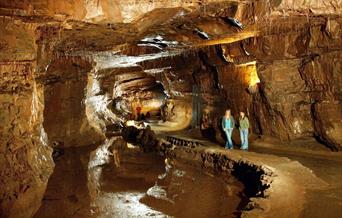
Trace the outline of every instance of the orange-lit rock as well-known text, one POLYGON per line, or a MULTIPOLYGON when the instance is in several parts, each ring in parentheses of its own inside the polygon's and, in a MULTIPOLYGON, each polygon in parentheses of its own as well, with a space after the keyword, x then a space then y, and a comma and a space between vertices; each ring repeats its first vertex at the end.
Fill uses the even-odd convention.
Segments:
POLYGON ((38 208, 54 165, 51 157, 52 147, 76 147, 100 142, 118 126, 125 122, 138 106, 143 105, 144 111, 161 109, 165 102, 172 104, 172 113, 164 125, 173 130, 181 130, 198 125, 202 112, 210 112, 215 130, 220 128, 219 120, 226 108, 231 108, 234 116, 244 110, 250 118, 252 133, 261 136, 270 136, 285 141, 291 141, 304 137, 314 138, 332 150, 341 150, 342 52, 342 2, 331 0, 296 1, 290 0, 250 1, 226 1, 210 0, 206 1, 94 0, 18 0, 4 1, 0 2, 0 158, 0 214, 6 217, 32 217, 38 208), (241 28, 232 17, 243 24, 241 28))

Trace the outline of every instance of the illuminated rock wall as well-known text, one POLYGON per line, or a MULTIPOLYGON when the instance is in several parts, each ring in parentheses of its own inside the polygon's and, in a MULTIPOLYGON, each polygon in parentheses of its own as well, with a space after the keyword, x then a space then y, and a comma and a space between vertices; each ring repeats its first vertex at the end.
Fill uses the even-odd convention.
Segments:
POLYGON ((47 143, 47 136, 43 124, 44 97, 43 86, 36 79, 37 76, 35 72, 36 63, 35 59, 36 47, 34 41, 33 26, 19 21, 14 25, 10 19, 1 19, 0 24, 3 28, 0 31, 1 50, 0 54, 0 73, 1 77, 0 88, 0 200, 0 211, 1 217, 26 217, 33 216, 38 209, 54 164, 51 156, 52 150, 47 143))
POLYGON ((16 14, 17 15, 43 15, 52 16, 59 19, 63 19, 68 18, 86 21, 99 22, 105 21, 108 22, 131 22, 137 19, 146 13, 158 8, 168 8, 185 7, 185 8, 198 7, 213 2, 220 2, 220 0, 202 0, 196 1, 188 0, 190 1, 176 0, 169 1, 161 0, 144 0, 140 1, 136 0, 73 0, 69 1, 65 0, 56 1, 52 0, 16 0, 11 2, 5 1, 0 1, 0 13, 10 15, 16 14))
POLYGON ((128 92, 153 86, 158 80, 175 104, 176 115, 172 121, 183 123, 182 129, 188 126, 192 108, 192 92, 194 85, 201 88, 203 108, 211 113, 216 125, 225 108, 230 107, 235 115, 241 110, 245 110, 250 118, 254 133, 271 136, 284 140, 292 140, 302 137, 313 136, 334 150, 341 148, 342 112, 341 106, 342 90, 341 44, 342 36, 341 2, 332 0, 296 1, 292 0, 244 1, 135 1, 76 0, 68 1, 38 0, 10 1, 0 0, 0 67, 1 79, 0 86, 0 179, 1 215, 10 216, 31 217, 37 209, 53 166, 50 147, 55 141, 57 146, 65 147, 90 144, 103 138, 108 125, 124 121, 125 104, 111 110, 112 97, 120 97, 119 92, 128 92), (246 27, 242 30, 227 21, 228 17, 236 17, 246 27), (251 72, 255 73, 254 65, 261 83, 251 88, 251 72), (106 25, 107 21, 133 23, 106 25), (131 81, 133 75, 142 77, 131 81), (120 73, 124 79, 115 79, 120 73), (196 7, 206 5, 196 12, 196 7), (125 81, 116 86, 115 81, 125 81))
POLYGON ((18 0, 10 1, 2 0, 0 3, 0 14, 13 15, 41 15, 52 16, 58 19, 65 19, 67 18, 86 21, 99 22, 131 22, 137 19, 146 13, 158 8, 172 8, 183 7, 192 10, 203 6, 203 10, 211 10, 213 7, 204 8, 211 3, 217 3, 219 8, 226 8, 219 4, 231 3, 231 4, 239 7, 237 11, 236 17, 242 19, 244 15, 242 11, 248 8, 253 9, 258 19, 262 19, 267 14, 282 15, 307 13, 318 14, 341 14, 342 4, 340 1, 332 0, 313 0, 309 1, 305 0, 270 0, 249 2, 243 1, 235 1, 229 0, 225 1, 219 0, 155 0, 82 0, 73 0, 69 1, 65 0, 56 1, 52 0, 18 0))
MULTIPOLYGON (((215 126, 219 128, 219 119, 223 114, 226 108, 232 109, 233 115, 237 118, 239 111, 245 111, 251 120, 252 132, 262 135, 272 136, 285 141, 289 141, 305 137, 315 137, 333 150, 340 149, 341 139, 340 131, 341 127, 341 81, 342 77, 340 55, 341 45, 337 41, 342 39, 338 28, 331 29, 331 34, 325 32, 326 23, 318 18, 305 25, 303 18, 298 18, 300 22, 296 19, 290 21, 286 19, 277 21, 282 22, 283 27, 270 25, 267 34, 233 43, 229 47, 231 63, 224 59, 222 52, 223 46, 212 46, 187 52, 174 58, 144 66, 149 68, 157 66, 164 67, 171 65, 171 69, 165 70, 160 78, 167 88, 171 89, 170 93, 179 93, 184 96, 191 94, 191 86, 196 85, 201 86, 201 94, 203 102, 203 110, 210 113, 215 126), (285 29, 291 31, 286 34, 281 34, 285 29)), ((332 19, 332 22, 340 23, 339 19, 332 19)))
POLYGON ((82 146, 92 144, 102 140, 101 134, 98 133, 89 123, 86 113, 86 106, 85 102, 87 89, 88 75, 92 69, 92 64, 78 57, 71 58, 61 57, 60 58, 51 62, 48 68, 45 76, 44 99, 45 108, 44 111, 44 126, 49 138, 49 145, 57 144, 60 147, 82 146))

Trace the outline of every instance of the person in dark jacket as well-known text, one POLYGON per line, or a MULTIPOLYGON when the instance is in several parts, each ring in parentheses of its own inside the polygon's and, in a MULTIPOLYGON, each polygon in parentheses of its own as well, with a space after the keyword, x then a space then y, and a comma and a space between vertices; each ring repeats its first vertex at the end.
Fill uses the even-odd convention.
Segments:
POLYGON ((234 127, 235 127, 235 121, 232 115, 231 114, 231 110, 229 109, 227 110, 226 111, 224 117, 222 119, 222 128, 224 131, 226 135, 227 139, 227 141, 225 145, 225 148, 229 149, 233 149, 232 135, 234 127))
POLYGON ((240 112, 239 125, 240 134, 241 142, 241 149, 244 150, 248 150, 248 143, 249 125, 249 121, 247 117, 246 117, 244 112, 240 112))

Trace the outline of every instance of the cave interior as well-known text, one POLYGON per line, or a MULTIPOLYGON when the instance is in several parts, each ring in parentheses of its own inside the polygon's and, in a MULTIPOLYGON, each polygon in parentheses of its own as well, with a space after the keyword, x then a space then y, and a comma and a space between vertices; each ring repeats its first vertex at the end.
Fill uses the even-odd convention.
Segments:
POLYGON ((342 1, 336 0, 196 0, 57 0, 0 0, 0 217, 244 217, 342 217, 342 154, 342 1), (249 151, 242 151, 239 126, 232 132, 233 150, 225 150, 226 136, 222 126, 222 120, 228 108, 238 125, 243 111, 249 121, 249 151), (116 162, 116 144, 120 149, 121 165, 116 162), (176 186, 183 183, 184 195, 176 186))

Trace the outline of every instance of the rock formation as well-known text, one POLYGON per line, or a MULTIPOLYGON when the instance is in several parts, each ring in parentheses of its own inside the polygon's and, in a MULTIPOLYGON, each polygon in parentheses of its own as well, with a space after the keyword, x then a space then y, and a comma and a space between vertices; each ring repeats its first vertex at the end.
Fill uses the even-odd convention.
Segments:
POLYGON ((183 128, 196 124, 198 116, 204 111, 209 112, 216 122, 226 108, 230 107, 234 115, 243 109, 250 118, 254 133, 289 141, 304 137, 314 137, 333 150, 340 150, 342 146, 342 2, 334 0, 321 0, 303 1, 279 0, 221 1, 215 0, 181 1, 71 0, 41 0, 7 1, 1 0, 0 8, 0 92, 0 213, 7 217, 30 217, 37 211, 54 164, 51 157, 52 147, 67 147, 87 145, 102 141, 113 126, 128 119, 134 108, 131 103, 137 99, 152 100, 151 96, 159 96, 153 108, 159 108, 163 103, 161 98, 174 102, 174 116, 170 119, 183 128))

